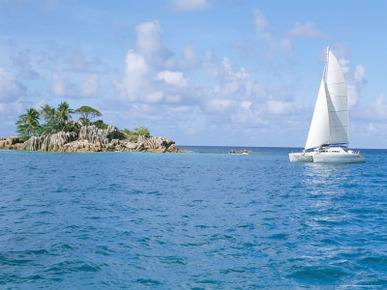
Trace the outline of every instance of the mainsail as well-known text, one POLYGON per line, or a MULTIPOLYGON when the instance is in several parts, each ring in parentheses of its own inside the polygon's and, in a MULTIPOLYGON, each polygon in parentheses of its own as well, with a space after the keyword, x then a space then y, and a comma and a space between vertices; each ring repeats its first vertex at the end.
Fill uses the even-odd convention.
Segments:
POLYGON ((348 118, 347 97, 345 79, 341 68, 337 59, 328 47, 327 52, 326 66, 323 74, 312 120, 305 148, 305 150, 326 145, 348 145, 348 118))

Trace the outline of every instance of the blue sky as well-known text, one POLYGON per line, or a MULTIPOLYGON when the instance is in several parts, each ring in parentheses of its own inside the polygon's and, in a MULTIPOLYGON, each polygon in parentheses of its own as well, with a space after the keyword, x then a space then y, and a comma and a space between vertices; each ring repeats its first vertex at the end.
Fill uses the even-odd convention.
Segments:
POLYGON ((350 107, 350 148, 387 148, 387 100, 386 96, 387 41, 384 36, 387 29, 387 4, 384 0, 362 1, 299 1, 189 0, 143 1, 17 0, 0 0, 0 136, 14 135, 16 118, 31 106, 38 109, 45 104, 56 106, 64 100, 74 109, 86 104, 100 110, 105 122, 121 128, 148 127, 152 135, 168 137, 180 145, 216 145, 304 147, 323 69, 325 50, 328 44, 341 63, 345 73, 350 107))

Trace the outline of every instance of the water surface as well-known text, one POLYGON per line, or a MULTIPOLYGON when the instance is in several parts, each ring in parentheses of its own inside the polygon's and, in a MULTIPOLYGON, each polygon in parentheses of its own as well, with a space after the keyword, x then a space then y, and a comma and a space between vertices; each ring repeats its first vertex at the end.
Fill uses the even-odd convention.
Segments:
POLYGON ((196 288, 312 287, 316 286, 355 287, 383 287, 387 285, 386 224, 387 150, 363 150, 367 163, 341 165, 289 163, 287 155, 293 148, 252 148, 257 154, 231 155, 228 147, 190 147, 193 153, 171 154, 129 153, 50 153, 42 152, 0 151, 0 282, 4 287, 93 288, 196 288))

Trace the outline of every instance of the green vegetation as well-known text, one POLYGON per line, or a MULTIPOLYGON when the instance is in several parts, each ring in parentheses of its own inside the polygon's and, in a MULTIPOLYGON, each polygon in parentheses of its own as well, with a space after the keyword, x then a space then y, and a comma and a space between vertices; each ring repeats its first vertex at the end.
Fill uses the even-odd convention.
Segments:
POLYGON ((138 128, 136 128, 132 131, 128 130, 129 129, 120 130, 120 131, 124 136, 124 138, 126 138, 132 141, 136 140, 138 137, 139 136, 141 135, 147 138, 150 138, 151 136, 148 129, 146 127, 142 126, 138 128))
MULTIPOLYGON (((43 105, 39 111, 33 108, 28 109, 26 113, 19 116, 17 123, 16 121, 18 135, 25 140, 33 136, 41 134, 48 134, 62 131, 69 132, 74 132, 78 133, 82 125, 94 125, 100 129, 107 129, 109 125, 105 123, 102 119, 95 121, 93 120, 97 117, 101 117, 103 115, 97 110, 88 106, 83 106, 75 110, 71 109, 67 102, 61 102, 56 109, 48 105, 43 105), (79 116, 78 121, 72 120, 72 115, 75 114, 79 116), (41 124, 39 123, 40 118, 44 122, 41 124)), ((129 139, 134 142, 141 135, 147 138, 151 137, 149 131, 146 127, 143 126, 136 128, 132 131, 127 129, 119 130, 122 139, 129 139)))
POLYGON ((67 102, 63 102, 59 104, 57 109, 53 108, 49 105, 41 106, 40 114, 43 118, 45 122, 41 126, 39 133, 45 133, 47 134, 62 131, 68 132, 73 131, 78 132, 80 128, 79 124, 71 120, 72 118, 71 114, 73 114, 73 110, 69 106, 67 102))
POLYGON ((25 140, 34 135, 38 134, 40 129, 39 118, 40 118, 39 113, 36 109, 32 108, 28 109, 26 114, 24 114, 20 115, 17 122, 16 123, 17 127, 17 131, 21 137, 21 138, 25 140))
MULTIPOLYGON (((80 115, 79 121, 83 124, 86 125, 90 125, 95 118, 95 117, 99 117, 103 115, 97 110, 91 107, 87 106, 82 106, 73 112, 80 115)), ((103 120, 98 120, 101 121, 103 120)))

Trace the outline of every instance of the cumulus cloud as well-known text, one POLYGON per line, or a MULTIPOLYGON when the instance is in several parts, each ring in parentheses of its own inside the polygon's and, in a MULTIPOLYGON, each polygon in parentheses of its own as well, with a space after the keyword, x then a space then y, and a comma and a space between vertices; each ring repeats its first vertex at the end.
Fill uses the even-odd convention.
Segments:
POLYGON ((99 88, 100 79, 99 81, 99 75, 95 74, 92 74, 89 76, 82 82, 81 87, 80 95, 83 97, 94 97, 99 96, 100 93, 99 88))
POLYGON ((271 100, 267 102, 268 110, 269 113, 276 115, 288 115, 288 114, 293 112, 294 110, 293 105, 291 102, 277 101, 271 100))
POLYGON ((128 97, 130 100, 134 101, 138 97, 137 94, 141 92, 142 88, 146 86, 146 76, 148 72, 148 66, 146 63, 145 58, 141 55, 136 53, 132 50, 129 50, 126 56, 126 60, 125 61, 126 65, 125 76, 123 80, 119 81, 115 80, 114 82, 118 89, 119 93, 122 98, 128 97))
POLYGON ((66 71, 81 73, 85 73, 97 71, 102 64, 99 58, 87 58, 84 53, 81 45, 75 43, 73 46, 67 49, 61 49, 63 50, 62 54, 65 62, 64 68, 65 66, 66 71))
POLYGON ((199 62, 199 58, 194 49, 192 46, 188 46, 184 48, 183 55, 186 62, 191 65, 195 65, 199 62))
POLYGON ((0 101, 3 102, 9 102, 13 101, 18 98, 24 93, 25 89, 23 85, 17 81, 16 76, 3 68, 0 67, 0 101))
POLYGON ((177 12, 189 12, 194 11, 203 10, 209 7, 207 0, 172 0, 171 3, 174 11, 177 12))
POLYGON ((156 94, 152 81, 155 77, 153 76, 153 72, 149 66, 144 56, 132 50, 129 50, 126 56, 125 65, 126 63, 125 75, 123 79, 117 79, 113 81, 118 91, 119 95, 122 100, 128 100, 134 102, 155 102, 162 99, 162 95, 160 93, 156 94))
POLYGON ((57 96, 63 97, 64 96, 73 95, 73 92, 70 83, 67 78, 63 75, 59 73, 55 72, 52 76, 52 86, 54 94, 57 96))
POLYGON ((265 95, 265 88, 263 84, 254 81, 251 76, 247 69, 243 67, 235 68, 232 62, 228 57, 224 57, 220 63, 212 59, 212 56, 208 55, 203 65, 209 77, 216 79, 220 81, 220 86, 214 87, 214 93, 215 93, 224 97, 228 97, 233 96, 239 99, 247 99, 251 97, 259 98, 265 95))
POLYGON ((255 9, 253 12, 254 17, 254 21, 258 35, 264 42, 264 43, 272 49, 276 46, 275 42, 272 35, 270 31, 271 29, 267 20, 262 11, 255 9))
POLYGON ((15 55, 12 58, 13 65, 17 68, 21 75, 23 75, 23 78, 32 79, 36 79, 39 75, 38 73, 33 67, 29 53, 25 51, 20 51, 22 52, 19 52, 15 55))
POLYGON ((152 22, 145 22, 140 24, 136 26, 137 36, 137 48, 139 53, 145 58, 149 65, 153 66, 157 68, 166 69, 170 69, 175 67, 176 65, 173 55, 170 51, 163 46, 161 39, 161 34, 162 32, 160 23, 156 20, 152 22))
POLYGON ((167 84, 172 85, 180 88, 184 88, 187 86, 188 82, 186 78, 184 76, 182 72, 176 71, 170 71, 166 70, 168 71, 162 71, 158 73, 156 79, 164 81, 167 84))
POLYGON ((383 121, 387 120, 387 104, 385 101, 385 96, 384 94, 380 94, 378 98, 370 105, 370 112, 372 113, 373 119, 378 120, 383 120, 383 121))
POLYGON ((302 38, 321 39, 326 39, 328 36, 317 29, 316 25, 312 22, 308 22, 304 24, 298 22, 294 25, 295 26, 286 32, 286 36, 293 39, 296 38, 302 38))
POLYGON ((52 75, 52 88, 55 95, 59 97, 78 98, 89 98, 99 96, 100 92, 99 91, 99 76, 96 74, 92 74, 87 77, 82 81, 80 83, 79 87, 66 76, 62 73, 54 72, 52 75))
POLYGON ((274 35, 272 31, 276 31, 276 29, 270 25, 263 12, 257 9, 253 11, 255 25, 258 35, 271 52, 273 50, 285 51, 290 52, 293 48, 293 43, 295 39, 328 39, 328 35, 322 32, 317 28, 315 23, 309 22, 303 24, 303 23, 296 22, 293 27, 287 30, 284 34, 280 35, 274 35))
POLYGON ((223 113, 227 111, 232 105, 233 102, 231 100, 223 99, 210 99, 207 103, 207 108, 208 112, 215 113, 223 113))
POLYGON ((353 68, 349 66, 349 61, 341 61, 343 69, 347 82, 347 86, 348 104, 349 108, 356 106, 358 102, 360 97, 360 93, 362 85, 366 82, 365 73, 365 68, 364 66, 360 64, 353 68))
POLYGON ((366 129, 366 135, 370 136, 374 135, 383 136, 387 136, 387 101, 384 94, 380 94, 378 98, 367 107, 365 111, 367 113, 360 113, 362 118, 368 122, 366 129))
MULTIPOLYGON (((264 128, 270 119, 277 119, 278 115, 295 114, 295 108, 292 104, 292 99, 288 92, 285 98, 282 93, 268 87, 263 83, 255 80, 250 71, 245 67, 239 65, 227 56, 218 59, 209 52, 203 58, 199 58, 192 47, 185 47, 182 53, 183 60, 178 65, 174 53, 166 56, 159 52, 168 51, 162 44, 161 33, 161 24, 157 21, 137 24, 137 44, 136 49, 128 49, 125 60, 125 73, 121 78, 117 78, 113 81, 120 99, 120 109, 126 110, 131 117, 143 120, 166 122, 172 117, 174 121, 179 120, 179 124, 184 124, 185 128, 192 128, 192 122, 201 123, 191 132, 197 132, 201 130, 212 130, 239 131, 243 130, 251 133, 258 128, 264 128), (195 69, 205 71, 208 81, 204 83, 196 82, 190 77, 192 64, 195 64, 195 69)), ((264 32, 266 28, 263 19, 261 25, 264 32)))

